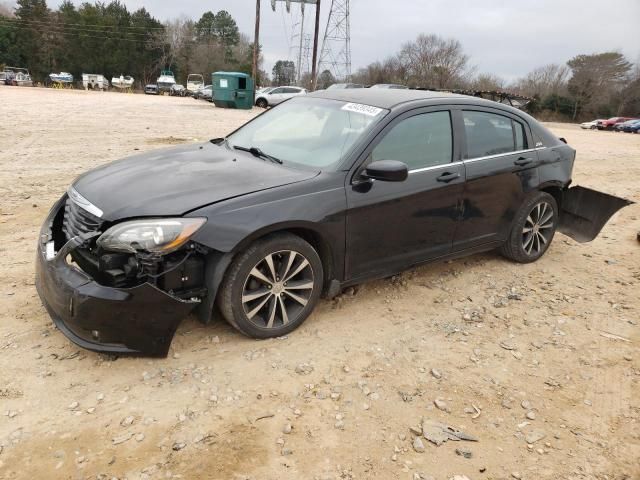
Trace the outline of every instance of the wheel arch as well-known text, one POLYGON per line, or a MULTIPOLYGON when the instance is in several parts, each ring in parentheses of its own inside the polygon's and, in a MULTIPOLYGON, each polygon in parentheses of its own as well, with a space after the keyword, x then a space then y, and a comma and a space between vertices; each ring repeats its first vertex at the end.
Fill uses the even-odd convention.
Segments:
POLYGON ((560 182, 547 182, 539 187, 537 190, 550 194, 556 201, 559 211, 560 211, 562 207, 563 199, 564 185, 560 182))
POLYGON ((323 267, 323 293, 328 296, 332 296, 331 289, 335 290, 339 280, 335 277, 339 275, 337 266, 335 265, 336 255, 327 237, 313 223, 305 222, 293 222, 295 223, 274 224, 255 231, 236 243, 232 249, 228 251, 213 250, 207 257, 206 264, 207 285, 208 292, 207 296, 198 309, 197 314, 201 322, 207 323, 211 321, 214 310, 215 302, 218 295, 221 283, 227 274, 235 256, 247 249, 251 244, 266 237, 285 233, 294 234, 306 241, 315 249, 319 256, 323 267))
POLYGON ((265 227, 251 234, 236 244, 232 251, 234 255, 245 250, 253 243, 268 236, 270 236, 287 233, 293 234, 308 242, 317 252, 321 260, 324 273, 323 283, 325 288, 335 277, 336 271, 334 263, 335 259, 333 250, 330 243, 323 233, 312 223, 308 222, 297 222, 293 223, 276 224, 265 227))

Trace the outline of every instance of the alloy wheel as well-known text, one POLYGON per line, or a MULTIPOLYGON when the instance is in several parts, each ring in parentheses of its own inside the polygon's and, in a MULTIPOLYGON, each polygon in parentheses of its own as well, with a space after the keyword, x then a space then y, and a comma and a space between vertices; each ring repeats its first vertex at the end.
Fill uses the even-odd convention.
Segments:
POLYGON ((540 202, 533 207, 525 221, 522 233, 522 246, 527 255, 537 255, 545 249, 553 233, 554 219, 554 209, 548 202, 540 202))
POLYGON ((314 272, 308 259, 300 253, 292 250, 284 250, 268 254, 253 267, 245 280, 242 292, 242 306, 247 319, 257 327, 270 329, 284 326, 297 320, 311 298, 315 285, 314 272))

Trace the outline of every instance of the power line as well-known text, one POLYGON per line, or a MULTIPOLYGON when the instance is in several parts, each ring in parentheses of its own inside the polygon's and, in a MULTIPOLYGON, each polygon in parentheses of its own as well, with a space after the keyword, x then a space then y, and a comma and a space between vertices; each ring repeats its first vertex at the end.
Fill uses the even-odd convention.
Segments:
MULTIPOLYGON (((129 32, 108 31, 84 29, 74 30, 61 30, 55 28, 44 33, 56 35, 69 36, 74 36, 77 38, 89 38, 130 42, 139 43, 154 40, 154 38, 150 37, 145 34, 129 32), (130 35, 137 35, 146 38, 123 38, 117 35, 119 34, 130 35)), ((215 47, 222 45, 221 43, 211 43, 204 41, 190 39, 185 42, 192 45, 215 47)), ((0 18, 0 25, 3 25, 4 19, 0 18)))
POLYGON ((0 17, 0 20, 6 21, 19 24, 20 23, 48 25, 55 23, 60 25, 71 26, 106 28, 142 29, 149 30, 164 30, 167 28, 163 26, 159 27, 133 26, 108 25, 92 24, 78 23, 60 22, 53 20, 48 21, 44 21, 28 19, 21 19, 6 17, 0 17))
MULTIPOLYGON (((156 34, 158 32, 149 32, 145 33, 137 32, 132 32, 113 30, 103 30, 95 28, 68 27, 52 22, 47 25, 49 28, 47 33, 78 32, 84 32, 82 31, 90 32, 110 34, 111 33, 119 33, 129 35, 133 35, 147 37, 150 35, 156 34)), ((11 23, 7 23, 3 18, 0 18, 0 24, 7 25, 11 25, 11 23)), ((41 28, 40 26, 37 28, 41 28)))

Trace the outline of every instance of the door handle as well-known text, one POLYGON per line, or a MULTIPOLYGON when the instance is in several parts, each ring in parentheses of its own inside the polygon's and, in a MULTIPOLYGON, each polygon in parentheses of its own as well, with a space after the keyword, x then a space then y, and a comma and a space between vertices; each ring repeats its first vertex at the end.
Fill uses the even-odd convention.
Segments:
POLYGON ((514 164, 520 166, 528 165, 529 164, 533 162, 533 159, 531 158, 523 157, 519 157, 518 159, 514 161, 514 164))
POLYGON ((460 177, 460 174, 457 172, 453 173, 448 172, 444 173, 438 177, 437 176, 437 181, 447 183, 460 177))

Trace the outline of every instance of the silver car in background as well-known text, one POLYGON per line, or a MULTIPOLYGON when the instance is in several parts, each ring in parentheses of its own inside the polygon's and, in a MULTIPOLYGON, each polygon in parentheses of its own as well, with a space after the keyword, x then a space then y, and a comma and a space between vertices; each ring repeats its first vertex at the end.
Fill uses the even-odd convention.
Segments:
POLYGON ((293 97, 308 94, 307 90, 303 88, 294 86, 282 86, 280 87, 276 87, 268 91, 263 90, 256 93, 255 105, 262 108, 265 108, 276 105, 288 99, 293 97))

